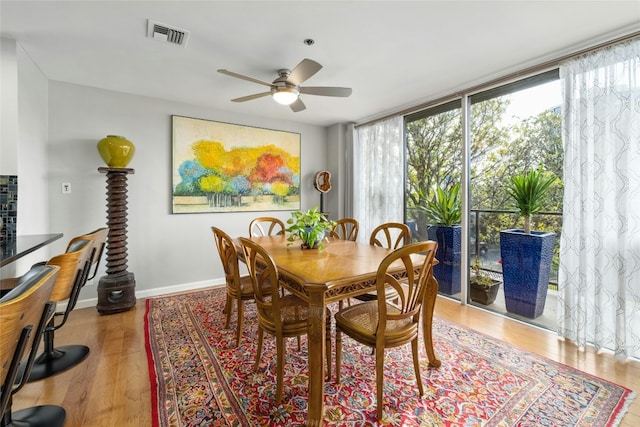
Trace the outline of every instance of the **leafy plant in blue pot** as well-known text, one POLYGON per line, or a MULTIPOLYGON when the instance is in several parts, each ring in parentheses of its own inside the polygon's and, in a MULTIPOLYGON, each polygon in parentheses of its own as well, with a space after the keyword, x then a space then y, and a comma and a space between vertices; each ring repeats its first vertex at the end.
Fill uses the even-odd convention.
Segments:
POLYGON ((506 190, 514 200, 520 216, 524 217, 524 229, 501 230, 500 235, 500 242, 505 300, 507 311, 530 318, 536 318, 543 313, 546 300, 550 272, 556 236, 554 232, 531 231, 531 216, 541 211, 543 207, 546 194, 557 178, 554 174, 545 173, 542 169, 532 169, 526 172, 512 176, 506 190))
POLYGON ((425 214, 431 226, 427 229, 428 238, 437 242, 438 246, 435 257, 439 262, 433 269, 433 273, 439 284, 438 291, 450 295, 461 292, 461 228, 460 224, 461 218, 461 203, 459 191, 459 183, 455 183, 448 188, 437 187, 431 200, 427 200, 426 204, 419 207, 425 214))
POLYGON ((296 240, 301 240, 301 249, 322 249, 324 246, 323 242, 326 236, 335 225, 335 221, 328 220, 323 213, 319 211, 317 206, 306 211, 295 211, 291 213, 291 217, 287 221, 288 227, 285 231, 290 233, 287 239, 289 245, 293 244, 296 240))

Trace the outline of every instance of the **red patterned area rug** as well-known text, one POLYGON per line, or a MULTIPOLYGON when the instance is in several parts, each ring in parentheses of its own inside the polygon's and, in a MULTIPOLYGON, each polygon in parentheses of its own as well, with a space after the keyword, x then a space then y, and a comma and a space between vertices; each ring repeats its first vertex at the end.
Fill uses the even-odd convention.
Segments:
MULTIPOLYGON (((617 426, 635 393, 628 389, 572 368, 524 351, 464 327, 434 319, 434 347, 443 366, 436 369, 428 369, 426 353, 421 354, 425 396, 419 398, 409 346, 385 351, 384 412, 390 426, 617 426)), ((287 341, 282 404, 275 404, 275 341, 266 334, 259 371, 253 372, 256 343, 256 313, 254 304, 246 303, 246 319, 241 345, 235 348, 235 320, 229 329, 224 329, 225 289, 218 288, 148 299, 145 319, 148 361, 152 385, 154 426, 279 426, 304 425, 307 411, 307 363, 306 340, 302 339, 302 350, 298 351, 295 338, 287 341)), ((335 378, 325 384, 325 426, 376 426, 374 357, 369 349, 344 337, 342 383, 336 385, 335 378)))

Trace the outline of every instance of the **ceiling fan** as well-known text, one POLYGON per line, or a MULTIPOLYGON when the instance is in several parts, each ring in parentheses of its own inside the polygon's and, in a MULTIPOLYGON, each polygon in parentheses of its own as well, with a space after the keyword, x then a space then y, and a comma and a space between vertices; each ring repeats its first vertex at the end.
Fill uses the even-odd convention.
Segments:
POLYGON ((352 88, 334 87, 300 87, 302 83, 317 73, 323 67, 318 63, 309 59, 303 59, 293 70, 283 69, 278 70, 278 77, 271 83, 260 80, 224 69, 216 70, 221 73, 233 77, 249 81, 270 87, 270 91, 255 94, 233 99, 230 101, 237 102, 243 102, 271 95, 276 102, 285 105, 289 105, 292 111, 297 112, 304 110, 306 107, 298 95, 302 94, 317 95, 322 96, 345 97, 351 96, 352 88))

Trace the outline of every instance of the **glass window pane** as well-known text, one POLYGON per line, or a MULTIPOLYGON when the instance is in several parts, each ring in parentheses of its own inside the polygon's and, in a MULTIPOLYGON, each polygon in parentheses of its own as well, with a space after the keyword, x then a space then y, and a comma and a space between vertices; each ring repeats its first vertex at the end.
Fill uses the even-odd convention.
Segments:
MULTIPOLYGON (((506 188, 512 176, 533 169, 541 168, 559 178, 550 190, 543 202, 542 212, 532 217, 532 230, 560 232, 563 188, 562 181, 563 154, 561 135, 561 91, 557 70, 471 96, 471 104, 470 207, 469 251, 471 259, 470 280, 477 272, 484 276, 502 280, 500 245, 500 230, 523 228, 524 219, 518 216, 515 203, 506 188), (479 116, 484 118, 482 122, 478 121, 479 116)), ((556 250, 549 287, 549 298, 553 298, 553 291, 557 281, 557 238, 556 250)), ((490 309, 506 313, 504 296, 501 290, 490 309)), ((531 322, 555 322, 555 315, 551 307, 538 319, 531 322)))
POLYGON ((434 275, 439 280, 439 292, 459 298, 460 294, 461 242, 461 230, 459 217, 455 222, 456 230, 449 230, 444 235, 443 228, 438 226, 439 221, 424 211, 428 201, 433 199, 436 189, 450 190, 460 183, 462 158, 461 101, 457 100, 405 117, 405 132, 407 156, 406 185, 406 218, 412 232, 412 241, 435 240, 439 243, 437 256, 439 263, 434 270, 434 275))

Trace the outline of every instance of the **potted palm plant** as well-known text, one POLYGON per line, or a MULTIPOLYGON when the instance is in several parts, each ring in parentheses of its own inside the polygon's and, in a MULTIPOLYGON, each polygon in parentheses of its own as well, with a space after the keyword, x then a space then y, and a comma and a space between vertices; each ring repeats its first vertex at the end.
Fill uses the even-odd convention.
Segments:
POLYGON ((460 292, 461 286, 460 268, 461 264, 461 203, 458 182, 447 188, 437 187, 432 198, 418 208, 425 213, 430 225, 428 229, 428 238, 437 242, 438 246, 435 257, 439 262, 433 269, 433 273, 439 284, 438 290, 444 294, 452 295, 460 292))
POLYGON ((520 215, 524 220, 524 229, 501 230, 500 235, 500 241, 504 288, 505 300, 507 311, 530 318, 535 318, 541 315, 544 310, 555 241, 555 232, 531 231, 531 216, 542 210, 546 194, 551 186, 558 179, 555 175, 546 173, 539 169, 533 170, 512 176, 506 190, 513 199, 520 215))
POLYGON ((324 246, 323 241, 331 229, 335 226, 335 222, 328 219, 316 206, 306 211, 296 211, 291 213, 291 217, 287 221, 288 227, 285 231, 289 233, 288 239, 288 245, 292 245, 295 241, 300 240, 302 249, 322 249, 324 246))

